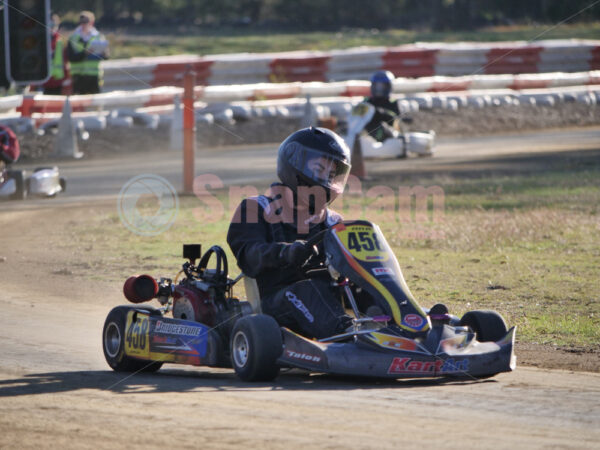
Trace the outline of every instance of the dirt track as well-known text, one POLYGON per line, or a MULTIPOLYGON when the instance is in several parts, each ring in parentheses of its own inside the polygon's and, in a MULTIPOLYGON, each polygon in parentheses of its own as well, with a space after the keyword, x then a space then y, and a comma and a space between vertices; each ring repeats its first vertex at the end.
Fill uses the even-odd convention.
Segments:
POLYGON ((402 445, 453 448, 596 448, 600 437, 600 374, 519 367, 515 372, 476 382, 441 382, 419 381, 375 382, 368 380, 351 380, 293 372, 282 374, 275 383, 251 385, 237 381, 231 371, 167 366, 158 374, 127 377, 109 371, 101 351, 101 329, 107 310, 123 301, 119 285, 103 282, 82 282, 77 278, 60 273, 72 255, 53 239, 53 227, 66 225, 92 208, 114 208, 113 202, 95 205, 63 205, 57 209, 37 208, 34 201, 26 208, 15 207, 0 213, 1 247, 5 262, 0 262, 2 313, 0 323, 0 448, 64 447, 75 448, 143 447, 222 448, 239 447, 390 448, 402 445))
POLYGON ((0 446, 26 448, 41 447, 113 448, 127 446, 156 448, 166 446, 187 448, 260 447, 389 448, 419 443, 450 448, 594 448, 600 438, 600 374, 522 368, 487 381, 446 383, 425 381, 375 382, 368 380, 346 380, 293 372, 281 375, 275 383, 251 385, 238 381, 230 370, 221 370, 167 367, 156 375, 137 375, 129 377, 109 371, 100 352, 100 335, 104 316, 119 294, 118 290, 97 284, 49 289, 41 283, 31 283, 28 293, 23 295, 24 279, 15 274, 13 281, 3 286, 4 313, 0 321, 2 356, 0 371, 0 446))
POLYGON ((27 295, 23 294, 21 278, 3 287, 4 313, 0 320, 2 356, 0 371, 0 446, 25 448, 42 447, 112 448, 125 446, 151 448, 170 446, 185 448, 226 448, 243 446, 253 448, 307 447, 312 448, 391 448, 418 443, 449 448, 594 448, 600 438, 600 374, 522 368, 487 381, 446 383, 423 381, 375 382, 368 380, 345 380, 322 376, 309 376, 299 372, 282 374, 275 383, 251 385, 238 381, 231 371, 168 367, 155 375, 137 375, 128 377, 108 371, 100 350, 100 337, 103 318, 119 293, 101 285, 73 286, 73 291, 50 292, 41 284, 33 283, 27 295))

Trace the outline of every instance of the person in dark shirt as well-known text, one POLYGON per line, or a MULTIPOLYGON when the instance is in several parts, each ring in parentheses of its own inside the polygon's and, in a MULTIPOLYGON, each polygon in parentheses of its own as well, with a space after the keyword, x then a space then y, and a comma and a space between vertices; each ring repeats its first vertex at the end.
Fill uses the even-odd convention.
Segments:
POLYGON ((262 311, 274 317, 281 325, 310 338, 322 338, 343 332, 351 323, 351 318, 346 315, 337 288, 331 286, 331 278, 322 276, 309 277, 303 267, 310 258, 311 263, 324 261, 324 254, 316 254, 314 247, 305 242, 343 219, 327 206, 342 193, 350 170, 350 150, 340 136, 327 129, 309 127, 291 134, 280 146, 278 151, 277 174, 281 182, 273 184, 268 195, 246 198, 238 207, 229 228, 227 240, 237 260, 238 265, 245 275, 256 279, 260 293, 262 311))
POLYGON ((394 75, 388 71, 376 71, 371 78, 371 96, 365 99, 365 102, 372 104, 375 108, 375 113, 372 119, 365 127, 368 134, 378 141, 383 142, 384 140, 394 136, 394 131, 393 129, 394 121, 400 114, 398 103, 390 100, 390 96, 392 89, 392 83, 394 79, 394 75))

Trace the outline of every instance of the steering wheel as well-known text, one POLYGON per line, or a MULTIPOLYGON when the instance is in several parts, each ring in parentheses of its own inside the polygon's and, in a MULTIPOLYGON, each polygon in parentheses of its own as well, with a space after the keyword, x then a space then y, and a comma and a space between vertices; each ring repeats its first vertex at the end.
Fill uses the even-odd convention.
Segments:
POLYGON ((227 258, 225 253, 223 249, 219 246, 215 245, 210 248, 202 257, 197 267, 198 270, 204 272, 207 268, 208 263, 212 255, 215 254, 216 260, 215 281, 225 283, 227 282, 228 272, 228 267, 227 258))
POLYGON ((314 246, 318 244, 323 240, 325 235, 329 229, 329 228, 326 229, 321 231, 316 234, 308 240, 307 239, 306 244, 305 244, 307 248, 314 246))
MULTIPOLYGON (((324 268, 321 264, 322 261, 316 261, 315 258, 318 254, 318 253, 313 252, 311 256, 307 260, 301 267, 301 268, 305 273, 314 270, 324 268)), ((316 246, 322 242, 326 234, 329 229, 326 229, 319 232, 312 237, 306 241, 305 246, 307 249, 311 249, 316 246)))

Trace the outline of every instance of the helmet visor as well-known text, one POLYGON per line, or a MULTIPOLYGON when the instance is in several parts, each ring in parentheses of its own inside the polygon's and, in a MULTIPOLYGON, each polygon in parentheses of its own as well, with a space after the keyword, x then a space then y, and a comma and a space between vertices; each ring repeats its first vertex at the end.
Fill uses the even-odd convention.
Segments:
POLYGON ((350 165, 341 160, 323 152, 298 145, 289 161, 312 185, 319 185, 329 189, 337 194, 342 194, 350 169, 350 165))
POLYGON ((391 86, 389 82, 380 81, 376 81, 372 84, 371 91, 373 96, 376 97, 388 97, 390 94, 391 90, 391 86))

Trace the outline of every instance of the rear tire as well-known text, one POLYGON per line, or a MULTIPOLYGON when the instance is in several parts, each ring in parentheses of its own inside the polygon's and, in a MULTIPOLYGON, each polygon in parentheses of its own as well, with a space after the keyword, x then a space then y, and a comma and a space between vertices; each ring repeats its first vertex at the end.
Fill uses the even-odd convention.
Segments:
POLYGON ((467 326, 472 329, 476 335, 476 339, 481 342, 496 342, 504 337, 508 331, 506 323, 500 314, 495 311, 489 310, 478 310, 468 312, 461 318, 460 323, 461 326, 467 326))
POLYGON ((231 361, 234 369, 239 378, 245 381, 270 381, 276 378, 279 372, 279 367, 276 362, 283 350, 283 345, 281 329, 273 317, 261 314, 243 316, 236 322, 231 335, 231 361))
POLYGON ((104 356, 107 362, 112 369, 119 372, 155 372, 159 370, 163 363, 143 360, 129 357, 125 353, 125 334, 126 320, 128 311, 135 309, 147 311, 152 315, 160 314, 159 311, 151 307, 132 308, 127 306, 119 306, 110 311, 105 321, 103 329, 102 339, 104 356))

